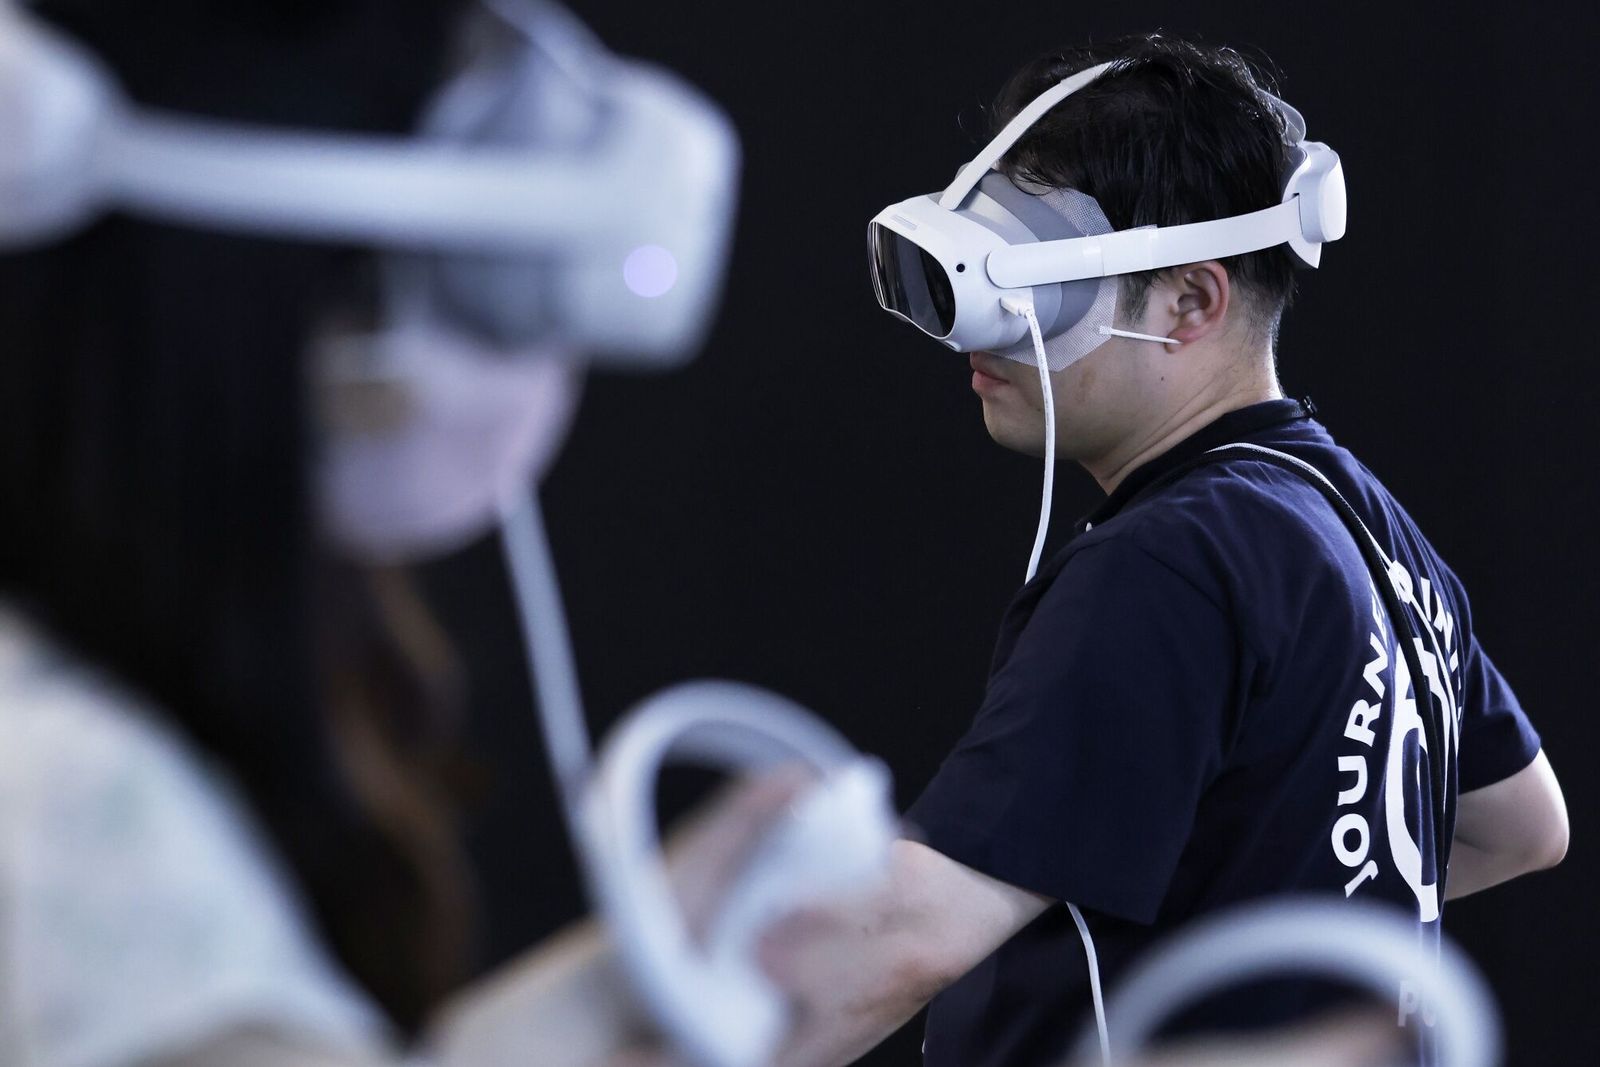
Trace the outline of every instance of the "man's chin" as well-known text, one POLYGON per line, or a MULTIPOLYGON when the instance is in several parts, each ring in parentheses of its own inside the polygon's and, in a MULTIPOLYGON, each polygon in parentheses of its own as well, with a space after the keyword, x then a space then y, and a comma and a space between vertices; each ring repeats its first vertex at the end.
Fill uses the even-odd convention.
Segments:
POLYGON ((1019 453, 1042 459, 1045 453, 1042 426, 1019 426, 1006 419, 993 409, 989 403, 985 401, 983 408, 985 426, 992 440, 1003 447, 1019 453))

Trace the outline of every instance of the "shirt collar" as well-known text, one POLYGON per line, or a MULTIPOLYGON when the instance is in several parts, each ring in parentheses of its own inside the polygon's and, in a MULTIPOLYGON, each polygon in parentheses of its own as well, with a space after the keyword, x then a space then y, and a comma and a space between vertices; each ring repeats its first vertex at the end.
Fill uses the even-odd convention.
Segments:
POLYGON ((1316 410, 1309 400, 1278 399, 1255 404, 1226 413, 1163 453, 1137 468, 1120 482, 1116 489, 1079 524, 1079 530, 1098 525, 1112 518, 1146 487, 1167 473, 1210 449, 1252 436, 1266 429, 1297 420, 1312 418, 1316 410))

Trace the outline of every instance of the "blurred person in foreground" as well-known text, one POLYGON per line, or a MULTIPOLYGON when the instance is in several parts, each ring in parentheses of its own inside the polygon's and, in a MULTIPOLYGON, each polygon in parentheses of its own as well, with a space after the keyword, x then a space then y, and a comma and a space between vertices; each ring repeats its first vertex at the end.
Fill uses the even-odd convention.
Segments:
MULTIPOLYGON (((483 981, 471 981, 475 903, 459 830, 461 688, 447 643, 399 566, 375 565, 345 542, 373 516, 354 506, 406 491, 481 507, 507 478, 531 487, 563 438, 577 386, 563 353, 434 352, 447 401, 345 375, 343 338, 371 323, 377 309, 374 253, 358 247, 232 234, 111 214, 42 248, 0 255, 0 935, 0 1061, 19 1067, 385 1064, 417 1051, 444 1065, 599 1063, 649 1039, 603 938, 588 926, 570 931, 483 981), (447 464, 420 487, 379 483, 407 472, 405 455, 385 468, 381 441, 434 446, 447 464)), ((104 3, 53 0, 31 10, 98 56, 137 104, 180 114, 268 128, 411 136, 476 5, 450 1, 396 5, 366 0, 104 3)), ((692 871, 691 914, 702 914, 791 789, 768 779, 710 811, 677 854, 692 871)))

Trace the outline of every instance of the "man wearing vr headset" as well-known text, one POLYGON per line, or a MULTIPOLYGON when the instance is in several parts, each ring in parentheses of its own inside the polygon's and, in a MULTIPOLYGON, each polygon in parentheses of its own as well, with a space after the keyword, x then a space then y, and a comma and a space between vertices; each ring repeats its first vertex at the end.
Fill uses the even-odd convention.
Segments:
MULTIPOLYGON (((810 989, 811 1013, 784 1064, 840 1064, 859 1056, 931 998, 924 1051, 929 1067, 1031 1067, 1057 1061, 1131 959, 1165 933, 1197 916, 1257 897, 1304 892, 1387 902, 1416 917, 1423 936, 1435 938, 1444 901, 1560 861, 1568 830, 1559 787, 1514 694, 1474 637, 1465 590, 1384 487, 1316 422, 1310 404, 1284 399, 1275 370, 1278 324, 1294 290, 1296 258, 1309 263, 1343 230, 1343 180, 1327 147, 1306 143, 1299 115, 1263 91, 1237 53, 1151 36, 1047 56, 1021 69, 996 102, 996 139, 945 193, 898 203, 875 219, 870 240, 880 302, 969 358, 987 429, 1000 445, 1037 456, 1058 453, 1084 466, 1108 496, 1015 598, 1003 621, 983 707, 908 816, 923 838, 899 845, 894 886, 858 912, 810 914, 767 945, 774 970, 810 989), (1394 618, 1353 531, 1365 526, 1409 617, 1394 618), (1286 454, 1283 464, 1206 454, 1233 443, 1286 454), (989 351, 961 342, 987 331, 1007 337, 989 351), (1355 514, 1349 527, 1329 504, 1342 494, 1355 514)), ((1305 983, 1281 983, 1207 1003, 1188 1026, 1254 1029, 1325 1002, 1305 983)), ((1398 991, 1398 1022, 1420 1035, 1427 1013, 1398 991)))

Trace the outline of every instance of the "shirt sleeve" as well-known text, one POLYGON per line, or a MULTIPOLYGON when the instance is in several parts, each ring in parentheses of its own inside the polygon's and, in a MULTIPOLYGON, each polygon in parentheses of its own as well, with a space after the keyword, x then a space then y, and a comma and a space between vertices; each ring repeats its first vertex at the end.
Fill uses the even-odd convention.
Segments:
POLYGON ((0 709, 0 987, 0 1061, 20 1067, 122 1067, 182 1052, 241 1028, 270 1028, 338 1052, 388 1054, 392 1041, 383 1015, 324 953, 288 880, 230 787, 166 730, 113 695, 74 684, 33 685, 20 702, 0 709))
POLYGON ((907 816, 930 847, 969 867, 1016 886, 1136 922, 1154 921, 1191 829, 1200 796, 1220 768, 1229 735, 1234 679, 1239 661, 1233 627, 1216 602, 1185 576, 1124 536, 1083 547, 1072 557, 1043 595, 1006 663, 992 676, 977 718, 907 816))
POLYGON ((1462 684, 1461 734, 1458 758, 1459 792, 1467 792, 1502 781, 1530 765, 1541 749, 1540 737, 1523 710, 1514 691, 1474 637, 1470 641, 1464 666, 1462 684))

